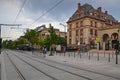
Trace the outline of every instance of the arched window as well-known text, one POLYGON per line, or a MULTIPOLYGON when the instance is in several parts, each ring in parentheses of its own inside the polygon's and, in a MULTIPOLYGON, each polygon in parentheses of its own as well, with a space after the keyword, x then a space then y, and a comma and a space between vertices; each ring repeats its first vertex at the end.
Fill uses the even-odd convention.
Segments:
POLYGON ((109 39, 109 35, 108 34, 104 34, 103 37, 103 42, 105 42, 109 39))

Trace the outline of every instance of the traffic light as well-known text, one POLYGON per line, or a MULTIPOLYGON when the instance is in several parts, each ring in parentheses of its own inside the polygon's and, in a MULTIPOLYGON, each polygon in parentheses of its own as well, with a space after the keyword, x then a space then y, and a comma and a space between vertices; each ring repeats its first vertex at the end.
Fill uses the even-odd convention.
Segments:
POLYGON ((0 50, 2 47, 2 38, 0 38, 0 50))

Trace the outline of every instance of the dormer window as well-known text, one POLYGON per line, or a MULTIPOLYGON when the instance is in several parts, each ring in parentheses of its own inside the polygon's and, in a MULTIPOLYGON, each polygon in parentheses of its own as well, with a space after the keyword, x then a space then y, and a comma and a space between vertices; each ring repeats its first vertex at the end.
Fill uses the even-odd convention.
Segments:
POLYGON ((108 19, 106 17, 103 18, 108 19))
POLYGON ((92 11, 91 13, 90 11, 90 15, 93 15, 92 11))
POLYGON ((93 11, 89 10, 89 14, 92 15, 94 15, 93 11))
POLYGON ((84 15, 84 11, 81 11, 80 14, 81 16, 84 15))
POLYGON ((94 13, 95 16, 97 16, 97 13, 94 13))
POLYGON ((76 14, 76 18, 79 18, 79 14, 76 14))

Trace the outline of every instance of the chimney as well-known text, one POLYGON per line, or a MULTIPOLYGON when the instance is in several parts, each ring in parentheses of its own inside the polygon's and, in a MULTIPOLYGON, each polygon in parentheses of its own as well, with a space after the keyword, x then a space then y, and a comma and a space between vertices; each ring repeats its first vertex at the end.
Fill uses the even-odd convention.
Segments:
POLYGON ((105 11, 105 14, 108 15, 108 11, 105 11))
POLYGON ((49 27, 51 27, 51 24, 49 24, 49 27))
POLYGON ((98 9, 97 9, 99 13, 102 13, 102 7, 98 7, 98 9))
POLYGON ((78 3, 78 11, 80 9, 81 5, 82 4, 78 3))

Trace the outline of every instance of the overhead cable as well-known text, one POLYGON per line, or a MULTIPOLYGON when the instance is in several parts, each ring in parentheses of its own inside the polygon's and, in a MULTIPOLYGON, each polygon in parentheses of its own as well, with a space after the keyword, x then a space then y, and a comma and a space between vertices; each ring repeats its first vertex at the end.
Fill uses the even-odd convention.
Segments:
POLYGON ((17 15, 16 16, 15 21, 14 19, 14 23, 15 23, 20 14, 22 10, 22 9, 27 1, 28 0, 24 0, 24 1, 17 15))
POLYGON ((55 8, 62 2, 64 1, 62 0, 61 0, 58 2, 53 6, 49 9, 36 19, 34 19, 36 20, 27 27, 30 27, 31 26, 36 22, 42 17, 49 12, 55 8))

